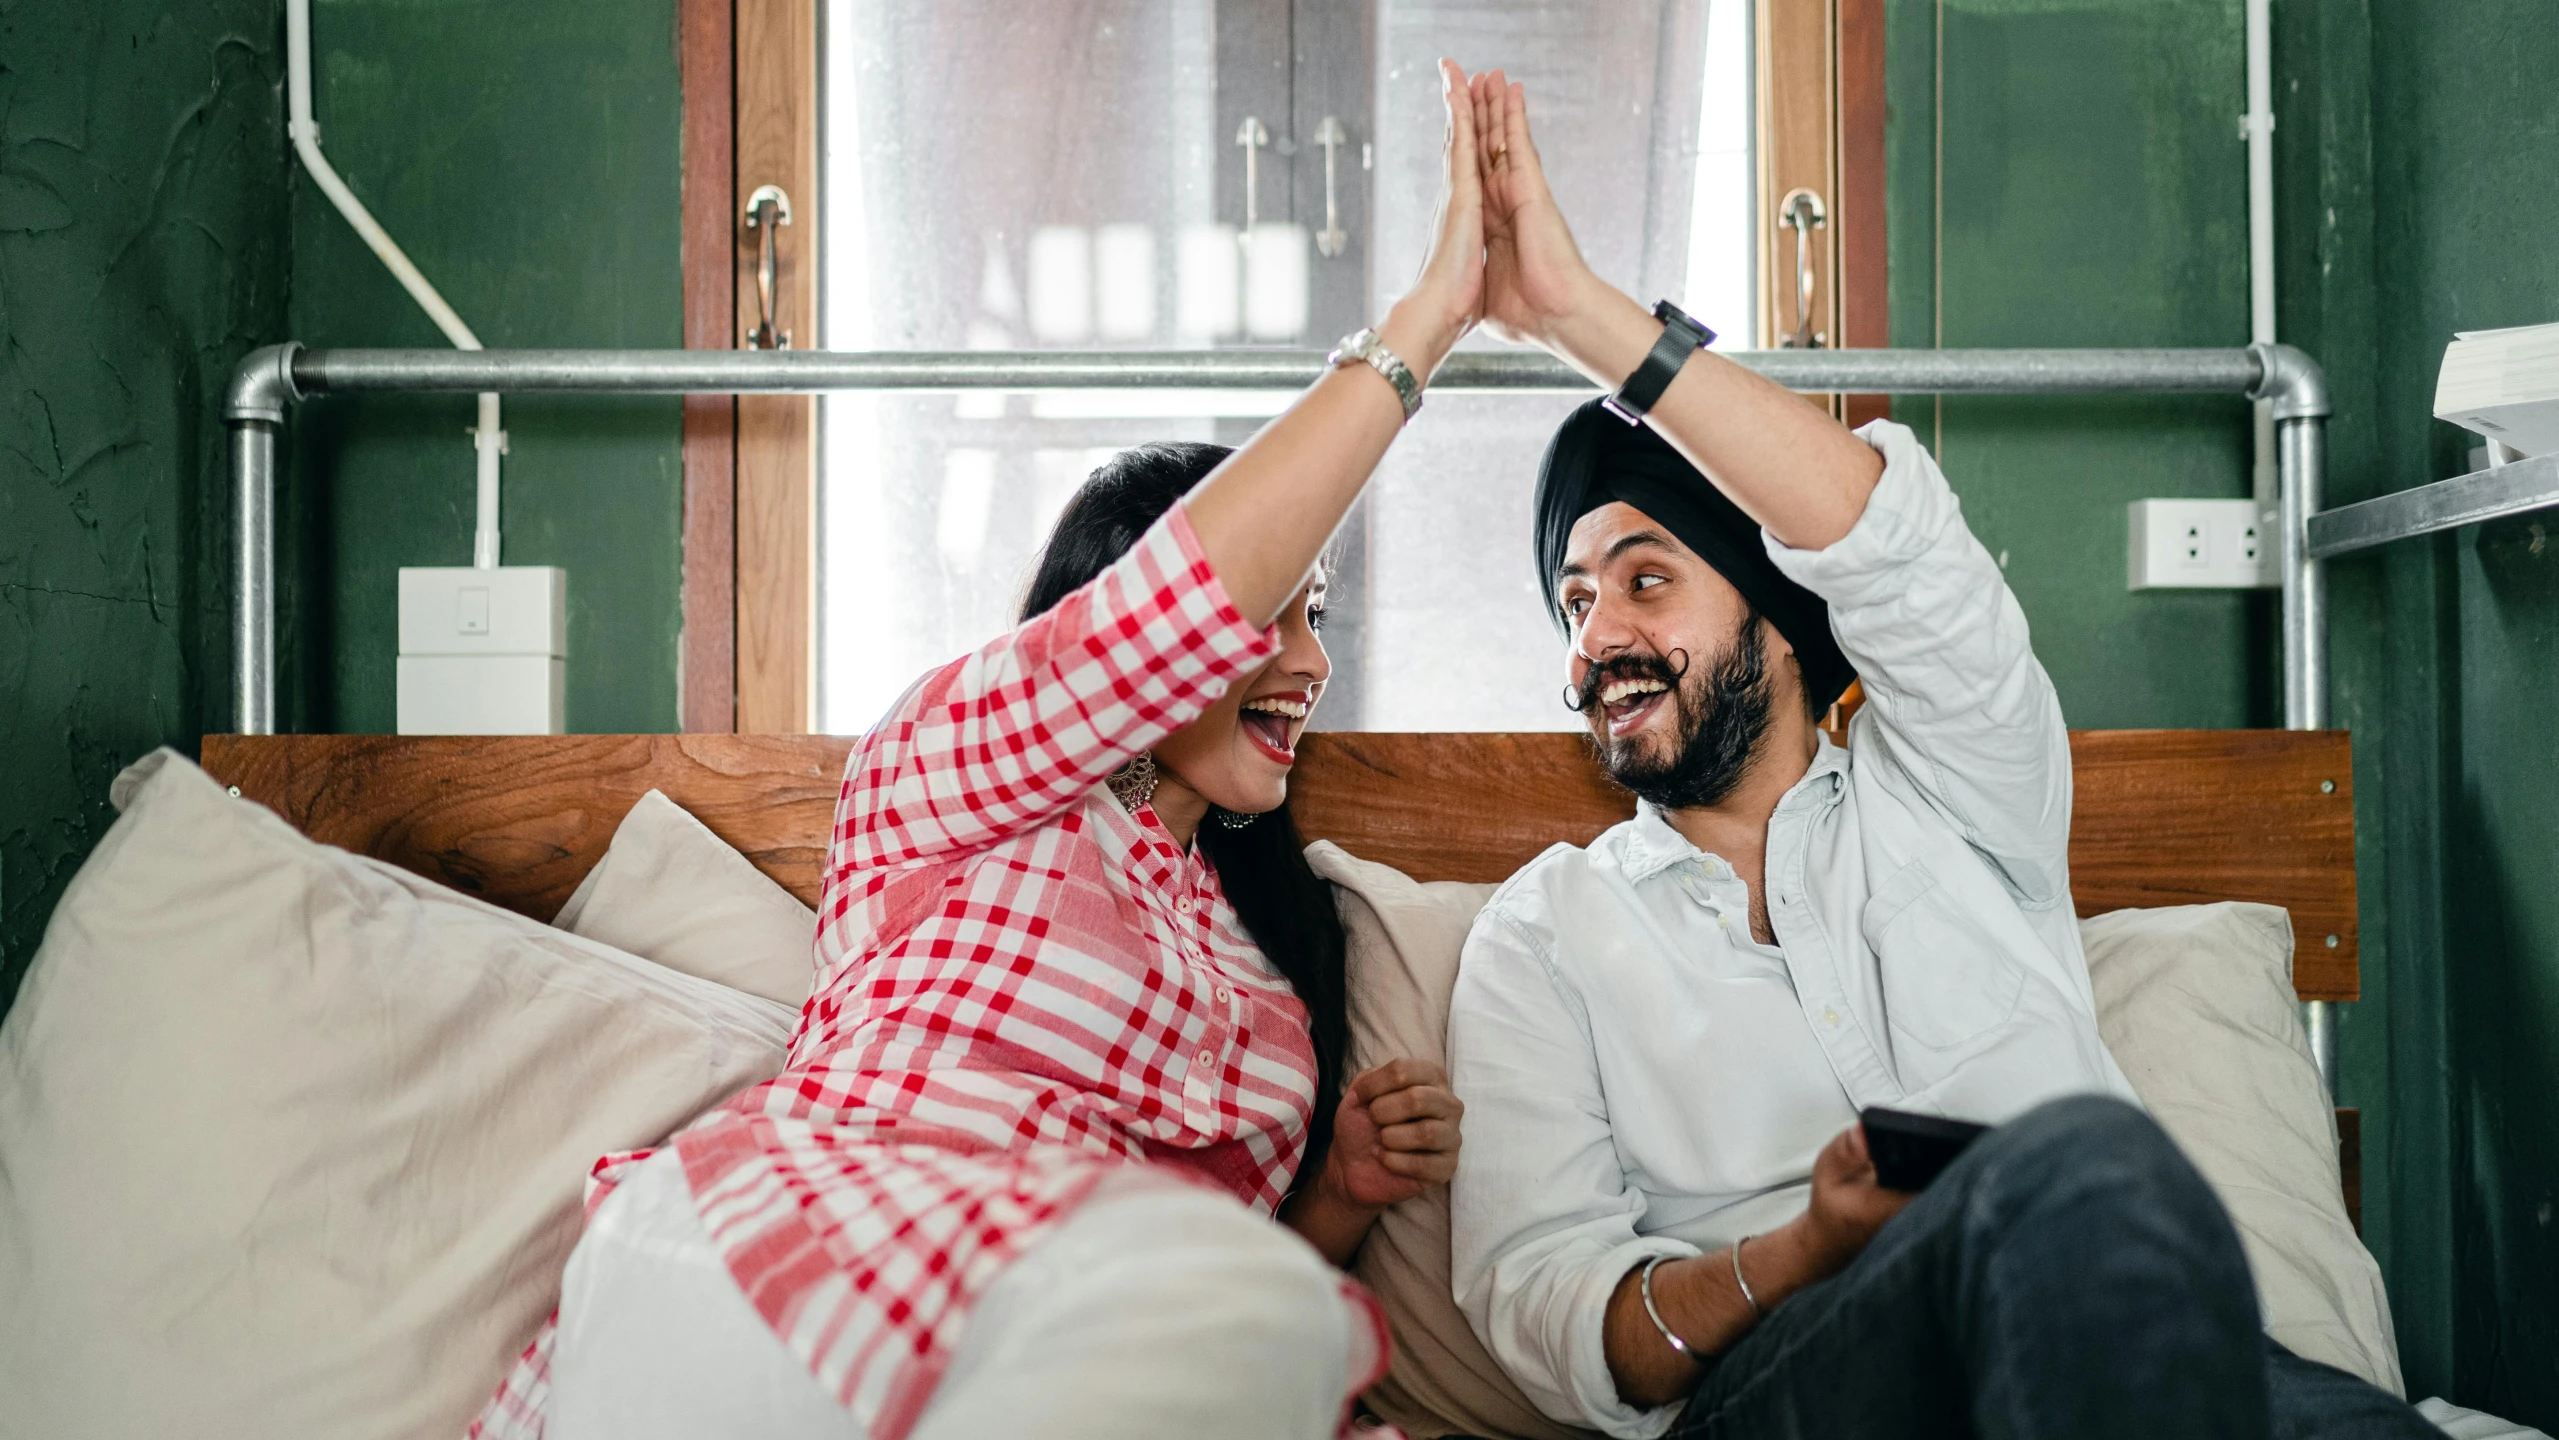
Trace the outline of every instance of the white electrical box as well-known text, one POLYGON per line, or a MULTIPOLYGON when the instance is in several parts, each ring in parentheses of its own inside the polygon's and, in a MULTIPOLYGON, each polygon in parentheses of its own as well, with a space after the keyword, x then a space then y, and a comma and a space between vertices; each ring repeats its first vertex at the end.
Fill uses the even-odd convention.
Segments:
POLYGON ((2132 502, 2129 508, 2129 586, 2134 591, 2164 588, 2279 588, 2281 577, 2275 529, 2253 500, 2153 499, 2132 502))
POLYGON ((515 566, 486 569, 458 567, 403 567, 399 573, 396 722, 400 734, 556 734, 564 732, 566 625, 566 571, 556 567, 515 566))

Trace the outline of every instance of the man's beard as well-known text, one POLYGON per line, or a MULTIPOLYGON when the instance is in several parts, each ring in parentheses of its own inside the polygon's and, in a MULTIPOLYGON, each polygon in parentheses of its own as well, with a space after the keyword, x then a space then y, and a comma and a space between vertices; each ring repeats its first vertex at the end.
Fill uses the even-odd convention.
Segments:
POLYGON ((1774 694, 1756 612, 1747 614, 1728 653, 1711 666, 1689 665, 1683 653, 1679 669, 1659 655, 1623 655, 1589 666, 1578 689, 1583 713, 1597 717, 1600 729, 1587 733, 1596 757, 1617 784, 1660 808, 1674 810, 1711 806, 1728 797, 1744 777, 1771 719, 1774 694), (1597 695, 1610 680, 1650 678, 1665 683, 1675 710, 1677 737, 1674 751, 1666 760, 1651 753, 1654 742, 1643 731, 1617 740, 1607 736, 1597 695))

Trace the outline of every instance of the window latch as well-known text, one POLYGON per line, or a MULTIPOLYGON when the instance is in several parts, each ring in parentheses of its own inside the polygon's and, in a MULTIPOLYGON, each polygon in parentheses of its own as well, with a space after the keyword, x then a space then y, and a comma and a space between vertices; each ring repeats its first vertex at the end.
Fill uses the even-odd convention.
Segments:
POLYGON ((1812 302, 1817 284, 1811 246, 1811 231, 1826 227, 1826 209, 1819 195, 1810 189, 1798 188, 1789 192, 1779 203, 1778 224, 1781 229, 1792 228, 1795 232, 1796 282, 1794 330, 1780 340, 1781 348, 1824 348, 1825 334, 1813 330, 1814 316, 1812 302))
POLYGON ((777 229, 792 224, 789 197, 781 187, 768 184, 755 189, 745 208, 744 223, 748 230, 760 233, 759 256, 756 273, 760 322, 749 332, 744 349, 790 349, 791 332, 778 328, 779 269, 777 229))

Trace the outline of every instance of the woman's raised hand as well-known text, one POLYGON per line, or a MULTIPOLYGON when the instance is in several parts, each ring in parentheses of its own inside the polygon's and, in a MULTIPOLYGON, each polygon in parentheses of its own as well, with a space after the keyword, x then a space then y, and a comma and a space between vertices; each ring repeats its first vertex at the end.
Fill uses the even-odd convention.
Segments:
MULTIPOLYGON (((1396 388, 1367 365, 1332 368, 1288 411, 1270 423, 1189 495, 1183 506, 1199 545, 1233 605, 1252 625, 1267 625, 1302 587, 1312 566, 1407 418, 1396 388)), ((1432 247, 1413 286, 1376 326, 1384 345, 1418 378, 1426 379, 1481 316, 1484 294, 1484 205, 1472 83, 1453 62, 1442 61, 1441 75, 1448 119, 1443 186, 1432 247)))
POLYGON ((1480 108, 1473 101, 1471 80, 1453 60, 1442 59, 1440 69, 1447 120, 1443 173, 1432 245, 1414 285, 1378 327, 1386 346, 1424 379, 1481 317, 1485 282, 1484 199, 1477 130, 1480 108))
POLYGON ((1358 1206, 1374 1208, 1398 1204, 1454 1177, 1461 1140, 1460 1125, 1464 1106, 1454 1094, 1440 1065, 1406 1058, 1367 1070, 1350 1081, 1336 1114, 1335 1129, 1322 1182, 1358 1206))
POLYGON ((1516 342, 1555 346, 1557 324, 1585 302, 1596 282, 1550 192, 1529 128, 1523 86, 1496 70, 1474 77, 1469 94, 1475 112, 1486 246, 1483 321, 1497 336, 1516 342))

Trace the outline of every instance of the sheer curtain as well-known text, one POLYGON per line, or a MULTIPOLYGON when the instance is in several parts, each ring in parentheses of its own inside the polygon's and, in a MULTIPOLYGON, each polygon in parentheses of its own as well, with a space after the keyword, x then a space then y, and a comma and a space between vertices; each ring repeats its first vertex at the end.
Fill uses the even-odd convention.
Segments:
MULTIPOLYGON (((1338 184, 1359 187, 1352 312, 1371 317, 1403 289, 1428 240, 1442 126, 1433 67, 1439 55, 1506 67, 1529 85, 1548 167, 1595 267, 1643 299, 1669 295, 1736 338, 1751 331, 1749 12, 1739 0, 1612 4, 1375 1, 1351 28, 1237 0, 829 0, 824 69, 825 343, 830 349, 1320 347, 1336 339, 1308 287, 1341 289, 1310 237, 1324 218, 1296 207, 1321 173, 1310 106, 1273 109, 1254 232, 1243 234, 1238 139, 1220 119, 1220 86, 1272 85, 1270 66, 1362 72, 1370 103, 1337 155, 1338 184)), ((820 724, 834 732, 861 730, 921 671, 1009 626, 1023 579, 1058 508, 1099 458, 1148 438, 1240 441, 1291 398, 1284 394, 1199 392, 830 396, 825 404, 820 505, 820 724)), ((1560 640, 1539 610, 1526 535, 1537 458, 1571 398, 1438 395, 1391 453, 1358 520, 1339 591, 1359 612, 1334 647, 1343 682, 1318 717, 1333 729, 1562 729, 1560 640)))

